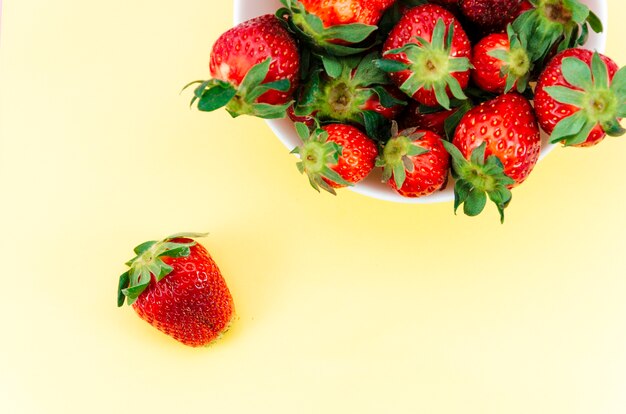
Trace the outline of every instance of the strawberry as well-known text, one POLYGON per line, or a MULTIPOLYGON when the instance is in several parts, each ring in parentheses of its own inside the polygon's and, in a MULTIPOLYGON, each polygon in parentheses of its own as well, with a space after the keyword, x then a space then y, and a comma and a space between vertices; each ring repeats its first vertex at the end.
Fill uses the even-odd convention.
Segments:
POLYGON ((472 79, 477 86, 486 91, 499 94, 508 92, 514 88, 521 93, 525 91, 528 85, 532 68, 531 62, 526 49, 526 41, 513 32, 512 27, 508 26, 507 34, 496 33, 486 36, 475 45, 472 52, 472 79))
POLYGON ((380 68, 390 73, 391 78, 402 91, 424 105, 433 106, 442 105, 445 109, 450 109, 450 97, 454 96, 458 99, 467 99, 463 91, 469 82, 471 46, 466 34, 457 20, 448 10, 436 5, 426 4, 409 10, 391 31, 383 46, 383 59, 376 61, 380 68))
POLYGON ((392 131, 392 137, 386 144, 381 155, 377 160, 376 165, 383 168, 382 180, 399 194, 405 197, 415 198, 429 195, 443 188, 447 180, 449 169, 449 156, 444 147, 440 136, 431 131, 412 128, 398 132, 398 125, 393 122, 392 131))
POLYGON ((535 8, 521 15, 514 21, 513 26, 516 32, 528 39, 528 48, 532 62, 540 62, 538 66, 543 67, 554 53, 582 45, 586 42, 590 28, 597 33, 602 32, 603 28, 600 19, 584 4, 579 0, 534 0, 535 8))
POLYGON ((488 196, 496 205, 503 222, 504 211, 511 199, 510 189, 520 184, 528 177, 538 160, 540 149, 540 134, 536 119, 529 101, 518 93, 508 93, 474 107, 463 116, 456 130, 452 143, 443 142, 452 157, 452 166, 453 176, 456 180, 454 211, 463 203, 466 215, 475 216, 483 210, 488 196))
POLYGON ((277 15, 286 21, 293 32, 315 50, 328 52, 338 56, 344 56, 360 53, 370 48, 372 44, 362 45, 377 28, 378 23, 386 9, 392 5, 396 0, 280 0, 284 7, 278 10, 277 15))
POLYGON ((536 88, 535 107, 540 126, 551 136, 551 143, 561 142, 567 146, 587 147, 598 144, 606 135, 619 136, 626 132, 620 125, 619 120, 626 115, 626 69, 618 70, 617 64, 606 56, 584 49, 569 49, 555 56, 546 67, 541 75, 536 88))
POLYGON ((467 19, 479 27, 484 30, 491 31, 504 26, 509 19, 517 12, 520 7, 521 0, 459 0, 460 10, 467 19))
POLYGON ((226 110, 234 117, 245 114, 266 118, 281 118, 286 116, 285 112, 291 102, 293 93, 298 86, 300 62, 298 48, 295 41, 275 16, 267 14, 244 22, 222 34, 213 45, 210 57, 210 70, 212 79, 192 82, 187 86, 197 83, 201 83, 196 89, 191 103, 198 101, 198 110, 211 111, 226 106, 226 110))
POLYGON ((168 237, 161 241, 151 241, 140 244, 134 250, 137 256, 126 263, 131 268, 121 275, 118 288, 118 306, 122 306, 125 301, 134 308, 139 317, 166 334, 183 343, 192 347, 207 346, 220 337, 229 327, 235 316, 233 300, 219 269, 205 248, 192 239, 206 236, 206 234, 182 233, 168 237))
POLYGON ((344 58, 332 58, 328 56, 322 57, 323 65, 313 72, 304 86, 298 100, 294 113, 299 116, 314 116, 322 122, 334 122, 355 124, 364 127, 369 136, 374 137, 385 123, 385 119, 391 120, 400 113, 405 103, 406 96, 393 85, 386 73, 377 68, 373 62, 379 55, 375 51, 361 58, 352 57, 344 58))
POLYGON ((520 16, 525 12, 535 8, 535 7, 531 2, 527 0, 523 0, 520 4, 520 5, 516 12, 513 12, 505 21, 503 27, 503 32, 505 27, 512 23, 520 16))
POLYGON ((337 194, 334 189, 353 185, 365 178, 373 170, 378 152, 376 144, 357 128, 344 124, 330 124, 315 130, 311 135, 306 125, 297 122, 296 129, 304 144, 291 152, 300 155, 300 160, 297 164, 299 172, 307 174, 311 186, 319 192, 321 188, 333 194, 337 194))
POLYGON ((406 110, 398 120, 398 125, 400 129, 405 130, 403 129, 415 128, 419 130, 426 130, 431 131, 441 136, 445 136, 445 129, 444 124, 446 120, 454 111, 453 109, 447 110, 438 110, 434 112, 424 112, 421 106, 416 101, 412 101, 408 105, 406 110))

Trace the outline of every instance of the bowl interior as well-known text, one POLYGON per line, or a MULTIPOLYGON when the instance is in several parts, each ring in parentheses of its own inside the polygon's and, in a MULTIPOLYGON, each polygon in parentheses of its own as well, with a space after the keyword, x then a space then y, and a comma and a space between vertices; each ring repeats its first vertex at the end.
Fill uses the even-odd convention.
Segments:
MULTIPOLYGON (((406 198, 399 195, 381 181, 381 173, 378 168, 367 178, 349 189, 363 195, 383 200, 406 203, 423 203, 446 202, 454 199, 453 190, 453 185, 450 184, 451 180, 446 188, 430 196, 417 198, 406 198)), ((234 0, 234 23, 236 24, 257 16, 274 12, 282 6, 279 0, 234 0)), ((603 23, 605 30, 602 34, 591 33, 585 47, 600 52, 604 52, 606 40, 608 9, 606 0, 581 0, 595 12, 603 23)), ((300 141, 290 120, 286 119, 266 120, 269 126, 281 142, 290 150, 299 145, 300 141)), ((555 146, 549 143, 547 135, 542 132, 542 144, 540 156, 541 161, 555 146)))

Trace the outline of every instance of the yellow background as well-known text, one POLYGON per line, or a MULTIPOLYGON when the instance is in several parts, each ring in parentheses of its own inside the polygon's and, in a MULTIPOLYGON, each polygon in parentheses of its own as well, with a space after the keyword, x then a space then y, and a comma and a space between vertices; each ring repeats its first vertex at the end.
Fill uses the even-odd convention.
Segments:
MULTIPOLYGON (((189 93, 177 94, 187 81, 206 77, 210 45, 232 23, 232 2, 210 0, 148 1, 4 0, 0 52, 1 292, 0 309, 0 413, 218 412, 223 413, 447 413, 515 414, 520 413, 617 414, 626 412, 626 194, 625 173, 626 139, 608 139, 595 149, 556 149, 515 192, 503 226, 493 208, 477 219, 453 214, 451 204, 404 205, 374 200, 345 190, 337 197, 315 193, 295 168, 295 161, 260 119, 231 119, 224 111, 208 114, 188 109, 189 93), (181 231, 210 231, 204 243, 220 265, 236 302, 239 320, 223 340, 209 349, 185 348, 144 323, 129 309, 114 306, 117 279, 137 243, 181 231)), ((626 5, 611 0, 608 53, 621 65, 626 65, 626 5)))

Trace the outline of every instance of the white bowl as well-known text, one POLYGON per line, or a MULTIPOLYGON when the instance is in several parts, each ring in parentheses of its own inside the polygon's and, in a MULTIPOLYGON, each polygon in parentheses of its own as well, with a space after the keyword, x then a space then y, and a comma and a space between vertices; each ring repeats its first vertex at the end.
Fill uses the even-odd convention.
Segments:
MULTIPOLYGON (((427 197, 413 198, 408 198, 400 196, 384 183, 381 182, 381 173, 378 168, 364 180, 349 189, 363 195, 383 200, 406 203, 425 203, 446 202, 454 199, 453 190, 453 185, 449 184, 445 189, 427 197)), ((236 24, 257 16, 274 12, 282 6, 279 0, 234 0, 234 23, 236 24)), ((605 52, 608 12, 607 0, 581 0, 596 13, 605 26, 602 34, 591 32, 587 43, 584 47, 601 52, 605 52)), ((285 119, 278 120, 266 120, 269 126, 283 144, 290 150, 301 144, 291 120, 285 119)), ((540 160, 544 157, 556 146, 549 143, 546 135, 542 133, 542 147, 540 155, 540 160)))

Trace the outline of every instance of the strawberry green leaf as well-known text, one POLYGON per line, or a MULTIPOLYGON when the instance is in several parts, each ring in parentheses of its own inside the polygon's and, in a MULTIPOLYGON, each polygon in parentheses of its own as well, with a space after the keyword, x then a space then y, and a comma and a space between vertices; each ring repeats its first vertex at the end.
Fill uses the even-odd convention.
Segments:
POLYGON ((130 280, 129 271, 126 271, 120 276, 118 284, 117 297, 117 306, 120 307, 124 304, 126 297, 123 292, 123 290, 127 289, 130 283, 130 280))
POLYGON ((307 139, 310 135, 310 132, 308 126, 304 123, 300 122, 296 122, 295 125, 296 130, 299 137, 303 140, 307 139))
POLYGON ((615 93, 623 97, 626 97, 626 65, 617 71, 614 76, 612 80, 610 89, 615 93))
POLYGON ((395 185, 396 183, 397 188, 401 188, 404 183, 406 179, 406 172, 405 167, 403 162, 399 162, 401 163, 394 164, 392 167, 393 174, 395 185))
POLYGON ((562 74, 566 81, 572 85, 581 89, 587 89, 591 87, 593 83, 590 69, 588 65, 580 59, 573 57, 565 57, 562 62, 562 74))
POLYGON ((253 66, 247 73, 241 83, 238 90, 239 94, 244 97, 248 95, 250 92, 264 81, 268 73, 272 59, 273 58, 269 57, 262 62, 253 66))
POLYGON ((367 136, 378 141, 386 141, 389 137, 389 122, 384 116, 374 111, 368 110, 361 113, 363 126, 365 127, 365 131, 367 136))
POLYGON ((147 251, 148 250, 154 245, 158 242, 156 241, 147 241, 135 247, 133 251, 136 255, 140 255, 147 251))
POLYGON ((282 79, 275 81, 261 84, 253 88, 245 97, 245 102, 252 103, 258 99, 262 95, 270 90, 274 90, 282 92, 288 91, 292 83, 287 79, 282 79))
POLYGON ((476 189, 472 189, 469 193, 463 205, 465 214, 471 217, 477 216, 483 211, 487 201, 487 196, 485 192, 476 189))
POLYGON ((378 85, 371 88, 377 95, 382 106, 386 108, 391 108, 397 105, 401 105, 403 106, 407 105, 407 102, 403 100, 400 100, 391 95, 384 86, 378 85))
POLYGON ((559 102, 576 106, 577 107, 582 107, 584 100, 586 96, 585 92, 571 89, 566 87, 560 86, 551 86, 545 88, 545 91, 554 99, 559 102))
POLYGON ((581 144, 587 140, 592 130, 596 127, 596 123, 588 120, 584 125, 580 132, 575 135, 571 137, 567 137, 563 142, 565 146, 570 146, 577 145, 581 144))
POLYGON ((587 21, 592 29, 595 33, 602 33, 604 29, 603 24, 599 17, 592 11, 590 9, 587 21))
POLYGON ((590 14, 589 8, 585 5, 580 3, 576 0, 566 0, 567 7, 569 6, 572 16, 572 20, 577 23, 582 24, 586 21, 590 14))
POLYGON ((470 162, 476 164, 480 164, 480 165, 484 164, 485 160, 486 146, 486 142, 483 141, 472 153, 470 158, 470 162))
POLYGON ((610 136, 614 137, 618 137, 623 135, 626 133, 626 129, 622 127, 617 119, 615 119, 601 124, 602 129, 610 136))
POLYGON ((594 52, 592 59, 592 65, 591 63, 594 86, 597 88, 609 88, 608 69, 606 65, 597 52, 594 52))
POLYGON ((365 41, 377 28, 377 26, 357 23, 352 23, 354 24, 338 25, 329 27, 323 30, 321 38, 325 40, 341 40, 348 43, 359 43, 365 41))
POLYGON ((573 114, 565 118, 558 123, 555 127, 551 135, 550 139, 551 143, 557 143, 566 138, 574 136, 580 132, 584 126, 586 122, 586 117, 582 111, 578 111, 573 114))
POLYGON ((411 66, 405 63, 390 59, 379 59, 374 61, 375 65, 380 69, 386 72, 390 73, 395 72, 399 72, 407 69, 411 66))
POLYGON ((472 191, 473 187, 469 182, 463 179, 458 179, 456 182, 454 192, 455 199, 454 202, 454 210, 455 214, 460 206, 466 201, 469 196, 470 192, 472 191))
POLYGON ((390 84, 391 82, 385 71, 378 67, 376 63, 379 56, 377 52, 373 52, 363 57, 356 68, 353 78, 358 85, 365 87, 377 84, 379 85, 390 84))
POLYGON ((237 92, 235 88, 229 85, 227 86, 219 84, 204 90, 198 104, 198 109, 202 111, 210 112, 223 107, 229 103, 235 96, 237 92))
POLYGON ((328 75, 332 78, 337 78, 342 75, 343 69, 342 65, 338 59, 334 57, 326 55, 322 55, 322 62, 325 70, 328 75))
MULTIPOLYGON (((450 99, 448 96, 445 86, 444 86, 439 83, 434 83, 432 86, 433 89, 438 103, 444 108, 448 110, 450 109, 450 99)), ((428 87, 424 88, 428 90, 428 87)))

